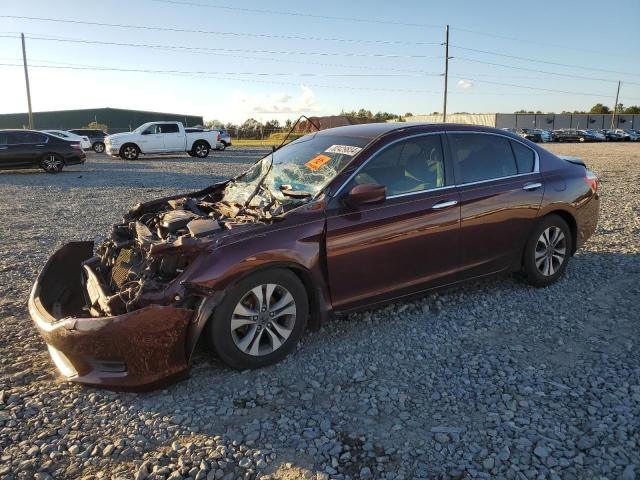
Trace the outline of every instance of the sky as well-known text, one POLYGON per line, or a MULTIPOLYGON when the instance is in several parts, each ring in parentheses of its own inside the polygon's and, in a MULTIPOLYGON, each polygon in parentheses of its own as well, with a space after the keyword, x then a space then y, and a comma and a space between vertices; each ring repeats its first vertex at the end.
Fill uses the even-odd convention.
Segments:
POLYGON ((379 1, 365 0, 306 2, 283 0, 268 2, 253 0, 104 0, 100 2, 32 0, 4 1, 0 13, 0 114, 27 111, 20 33, 25 32, 33 111, 112 107, 201 115, 208 119, 239 123, 250 117, 260 120, 296 118, 300 115, 327 115, 363 108, 368 110, 420 114, 443 111, 445 25, 450 24, 448 112, 511 112, 521 109, 540 111, 584 110, 599 102, 613 107, 618 80, 622 80, 620 103, 640 106, 640 0, 616 0, 615 6, 592 0, 533 3, 506 1, 417 0, 379 1), (87 25, 81 22, 97 22, 124 26, 87 25), (6 16, 62 20, 67 22, 14 18, 6 16))

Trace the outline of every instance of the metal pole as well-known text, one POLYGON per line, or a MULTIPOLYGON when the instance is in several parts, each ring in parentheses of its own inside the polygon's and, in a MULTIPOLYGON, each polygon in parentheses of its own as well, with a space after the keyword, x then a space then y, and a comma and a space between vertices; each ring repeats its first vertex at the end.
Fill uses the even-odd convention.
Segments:
POLYGON ((445 50, 445 73, 444 94, 443 117, 443 123, 447 122, 446 121, 447 113, 447 105, 448 83, 448 73, 449 51, 449 25, 446 25, 445 50))
POLYGON ((615 102, 613 112, 611 123, 611 129, 614 129, 614 125, 616 114, 619 96, 620 87, 621 83, 619 80, 617 90, 615 102))
POLYGON ((28 75, 28 71, 26 55, 25 38, 24 33, 21 33, 22 48, 23 56, 23 61, 25 78, 27 95, 28 105, 29 129, 33 129, 34 127, 32 111, 31 99, 29 78, 28 75))

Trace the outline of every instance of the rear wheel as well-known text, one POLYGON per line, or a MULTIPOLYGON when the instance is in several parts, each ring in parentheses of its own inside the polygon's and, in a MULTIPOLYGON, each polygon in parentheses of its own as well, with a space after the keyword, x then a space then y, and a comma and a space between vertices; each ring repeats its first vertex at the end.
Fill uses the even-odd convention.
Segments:
POLYGON ((210 152, 209 146, 204 142, 198 142, 193 146, 192 151, 196 157, 201 158, 206 158, 209 154, 209 150, 210 152))
POLYGON ((227 146, 226 142, 222 141, 220 142, 221 146, 218 149, 222 151, 224 151, 227 147, 227 146))
POLYGON ((208 339, 222 360, 230 366, 237 369, 256 368, 272 364, 280 360, 293 350, 302 336, 306 326, 308 311, 308 300, 304 286, 295 274, 287 270, 275 269, 254 274, 242 280, 230 289, 222 302, 216 309, 207 326, 208 339))
POLYGON ((120 151, 120 155, 122 159, 129 160, 134 160, 138 158, 140 151, 138 147, 133 144, 125 144, 120 151))
POLYGON ((105 144, 102 142, 96 142, 92 145, 92 149, 97 153, 101 153, 105 151, 105 144))
POLYGON ((63 170, 64 163, 63 159, 57 154, 51 153, 46 155, 45 155, 41 162, 41 167, 45 172, 50 173, 58 173, 63 170))
POLYGON ((570 257, 573 241, 570 230, 565 220, 556 215, 549 215, 541 221, 530 237, 525 248, 523 263, 523 268, 528 281, 533 285, 539 287, 544 287, 553 283, 564 273, 570 257))

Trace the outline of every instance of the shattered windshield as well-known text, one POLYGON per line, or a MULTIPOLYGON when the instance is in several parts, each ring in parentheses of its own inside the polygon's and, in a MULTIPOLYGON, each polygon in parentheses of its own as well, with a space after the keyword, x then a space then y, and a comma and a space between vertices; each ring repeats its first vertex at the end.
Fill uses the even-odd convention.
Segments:
POLYGON ((261 189, 251 201, 251 205, 257 205, 265 201, 276 200, 281 203, 287 203, 305 197, 311 198, 323 189, 352 159, 370 141, 364 138, 313 134, 301 138, 268 155, 251 167, 244 176, 230 183, 225 192, 225 201, 242 204, 248 201, 264 177, 261 189))

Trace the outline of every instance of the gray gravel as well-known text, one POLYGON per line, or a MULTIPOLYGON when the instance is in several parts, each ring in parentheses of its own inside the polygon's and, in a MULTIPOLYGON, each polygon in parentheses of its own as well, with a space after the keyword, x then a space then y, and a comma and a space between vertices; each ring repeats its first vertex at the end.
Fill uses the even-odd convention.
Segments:
POLYGON ((164 390, 144 394, 118 393, 68 384, 57 379, 44 345, 27 317, 26 300, 34 277, 53 249, 74 238, 100 238, 132 203, 200 187, 239 172, 258 156, 256 150, 233 148, 202 161, 189 158, 147 158, 131 163, 92 154, 85 166, 71 167, 57 177, 38 172, 0 172, 0 316, 4 330, 0 338, 0 478, 266 479, 469 478, 599 478, 631 480, 640 476, 640 306, 640 144, 552 145, 553 151, 581 156, 601 178, 602 210, 598 232, 572 260, 565 277, 551 288, 533 289, 514 276, 479 282, 337 320, 305 336, 297 351, 280 364, 257 371, 230 371, 200 346, 193 362, 190 378, 164 390))

